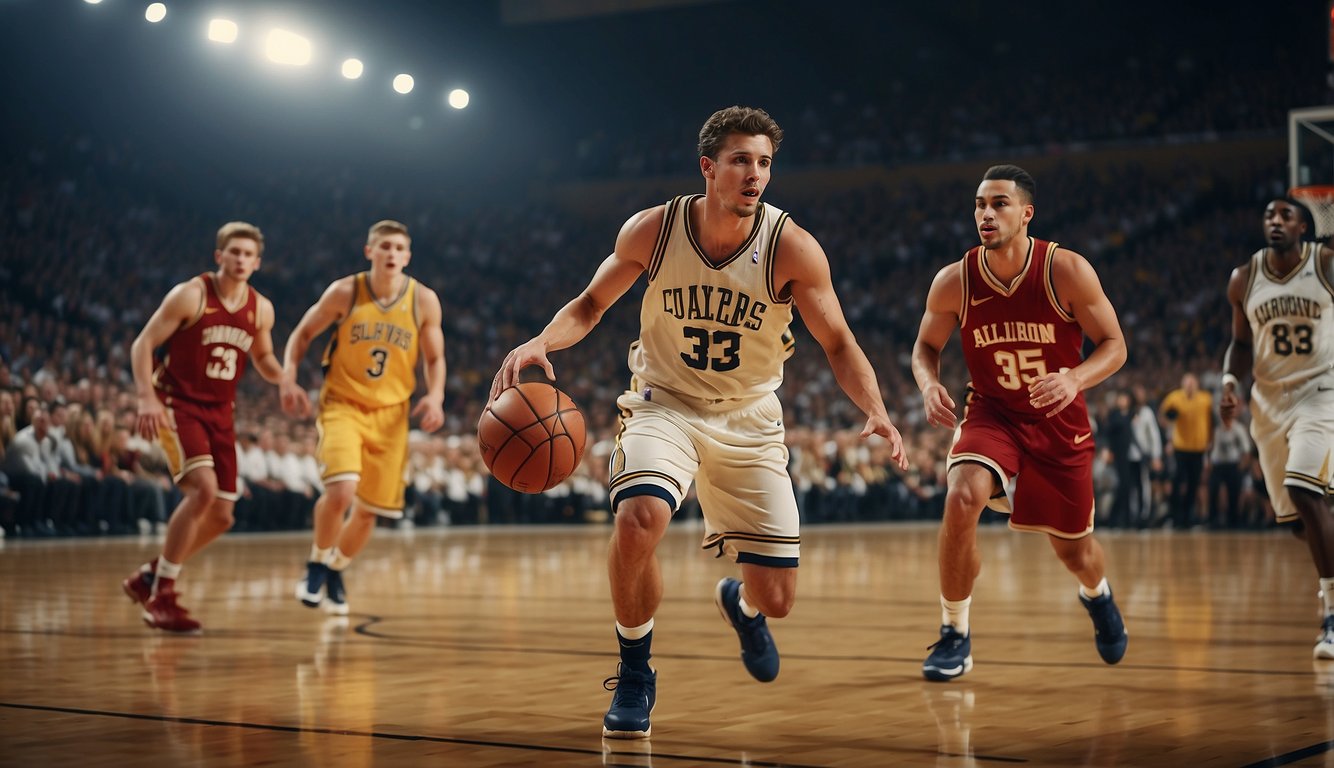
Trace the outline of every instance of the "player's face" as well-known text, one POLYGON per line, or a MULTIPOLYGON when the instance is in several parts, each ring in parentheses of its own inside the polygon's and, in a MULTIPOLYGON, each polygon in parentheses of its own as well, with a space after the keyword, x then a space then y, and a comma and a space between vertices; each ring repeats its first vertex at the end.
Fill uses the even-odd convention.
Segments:
POLYGON ((222 272, 231 279, 244 282, 259 268, 261 259, 259 243, 253 239, 244 237, 233 237, 226 242, 222 249, 215 251, 215 260, 222 272))
POLYGON ((1299 242, 1306 229, 1306 223, 1303 214, 1298 208, 1283 200, 1275 200, 1268 205, 1264 212, 1263 227, 1266 240, 1270 246, 1280 250, 1293 249, 1299 242))
POLYGON ((1022 232, 1033 215, 1033 206, 1013 180, 983 180, 977 191, 975 201, 975 222, 984 248, 991 250, 1003 248, 1022 232))
POLYGON ((705 177, 709 180, 718 199, 727 210, 740 217, 754 216, 758 209, 761 197, 771 175, 773 148, 769 136, 757 135, 731 134, 725 141, 716 158, 701 157, 701 169, 705 177))
POLYGON ((373 267, 380 271, 391 272, 400 272, 407 266, 411 258, 410 241, 406 235, 399 233, 386 233, 378 236, 365 247, 366 258, 372 262, 373 267))

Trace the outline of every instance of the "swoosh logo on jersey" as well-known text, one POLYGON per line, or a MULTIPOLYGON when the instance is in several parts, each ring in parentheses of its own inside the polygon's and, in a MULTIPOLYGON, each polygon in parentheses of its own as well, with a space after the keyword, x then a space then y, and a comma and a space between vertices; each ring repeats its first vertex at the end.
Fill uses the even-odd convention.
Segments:
POLYGON ((970 306, 977 306, 986 302, 996 297, 994 296, 988 296, 980 299, 974 296, 970 298, 970 306))
POLYGON ((1077 445, 1081 444, 1087 440, 1092 436, 1092 432, 1076 436, 1074 439, 1074 444, 1077 445))
POLYGON ((1317 386, 1317 391, 1322 392, 1334 391, 1334 387, 1329 387, 1317 386))

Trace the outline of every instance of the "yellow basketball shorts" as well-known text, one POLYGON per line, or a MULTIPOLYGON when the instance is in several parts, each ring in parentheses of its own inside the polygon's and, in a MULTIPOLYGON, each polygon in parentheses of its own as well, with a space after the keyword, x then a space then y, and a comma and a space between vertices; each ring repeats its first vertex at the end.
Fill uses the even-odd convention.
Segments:
POLYGON ((317 454, 322 480, 326 484, 343 481, 357 482, 356 497, 361 504, 378 515, 400 519, 403 514, 408 452, 409 402, 377 408, 366 408, 358 404, 332 397, 323 397, 317 423, 319 434, 317 454))

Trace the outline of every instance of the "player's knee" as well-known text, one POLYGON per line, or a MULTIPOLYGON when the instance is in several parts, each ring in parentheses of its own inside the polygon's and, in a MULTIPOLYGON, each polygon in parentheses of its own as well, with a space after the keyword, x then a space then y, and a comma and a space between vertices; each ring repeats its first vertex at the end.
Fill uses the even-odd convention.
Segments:
POLYGON ((747 601, 769 618, 780 619, 786 617, 791 611, 796 600, 795 586, 782 582, 757 582, 752 580, 745 583, 744 592, 747 601))
POLYGON ((946 509, 947 513, 951 511, 973 515, 979 514, 988 502, 990 498, 990 491, 981 484, 977 483, 959 482, 949 486, 946 497, 946 509))
POLYGON ((340 511, 345 511, 351 506, 355 500, 356 484, 352 482, 344 482, 330 483, 326 488, 324 494, 326 504, 340 511))
POLYGON ((208 518, 211 525, 216 528, 225 531, 231 529, 235 522, 234 513, 234 504, 228 503, 213 503, 208 508, 208 518))
POLYGON ((619 548, 637 550, 652 549, 664 533, 667 523, 670 519, 670 511, 664 509, 665 505, 648 503, 649 497, 633 497, 622 502, 617 508, 615 520, 615 535, 619 548))
POLYGON ((205 508, 210 508, 218 498, 218 485, 216 476, 211 471, 198 471, 193 473, 189 483, 182 488, 184 494, 188 496, 197 504, 205 508))

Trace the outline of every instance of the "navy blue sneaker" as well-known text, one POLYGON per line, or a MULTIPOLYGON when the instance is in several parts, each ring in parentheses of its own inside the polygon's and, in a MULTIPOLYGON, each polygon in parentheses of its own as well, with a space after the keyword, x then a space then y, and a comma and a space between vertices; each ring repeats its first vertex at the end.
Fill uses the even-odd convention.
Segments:
POLYGON ((963 635, 953 625, 942 625, 940 629, 940 640, 928 647, 932 651, 923 664, 923 673, 925 678, 932 681, 945 682, 961 676, 972 669, 973 665, 971 654, 971 634, 963 635))
POLYGON ((724 619, 737 633, 740 639, 742 660, 748 672, 760 682, 769 682, 776 678, 779 671, 780 657, 764 616, 760 614, 753 618, 746 617, 739 608, 741 582, 731 578, 724 578, 716 585, 715 602, 724 619))
POLYGON ((346 616, 349 612, 341 571, 334 570, 326 567, 327 573, 325 585, 325 601, 324 608, 327 613, 337 616, 346 616))
POLYGON ((604 688, 613 692, 612 703, 603 721, 603 734, 604 738, 639 739, 649 738, 651 733, 650 716, 656 701, 656 671, 642 672, 627 668, 624 664, 618 664, 618 674, 603 681, 604 688))
POLYGON ((317 608, 323 600, 326 583, 330 571, 324 563, 309 561, 307 565, 307 572, 305 577, 296 584, 296 596, 306 607, 317 608))
POLYGON ((1116 664, 1123 658, 1128 644, 1128 636, 1120 612, 1114 601, 1112 593, 1109 588, 1107 594, 1091 599, 1079 593, 1080 599, 1092 619, 1095 630, 1095 643, 1100 657, 1108 664, 1116 664))
POLYGON ((1327 660, 1334 659, 1334 615, 1324 617, 1320 634, 1318 637, 1318 641, 1313 651, 1313 658, 1321 660, 1327 660))

